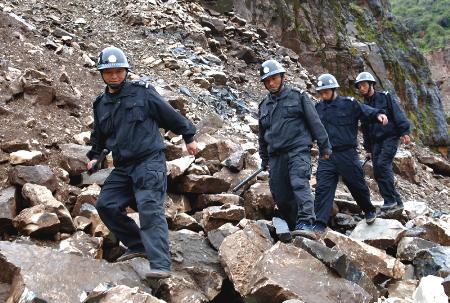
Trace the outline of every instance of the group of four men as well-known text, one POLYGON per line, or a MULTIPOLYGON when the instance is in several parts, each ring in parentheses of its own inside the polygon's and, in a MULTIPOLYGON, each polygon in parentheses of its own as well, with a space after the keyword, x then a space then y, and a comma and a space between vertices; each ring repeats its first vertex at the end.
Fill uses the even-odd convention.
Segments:
MULTIPOLYGON (((269 60, 261 66, 261 79, 269 93, 260 105, 259 112, 260 131, 259 140, 262 165, 270 168, 270 188, 280 211, 295 233, 301 234, 325 229, 329 216, 339 174, 365 213, 367 222, 371 223, 376 218, 375 209, 370 202, 369 191, 365 182, 356 151, 358 119, 367 120, 365 131, 365 143, 373 158, 375 174, 380 186, 380 191, 385 199, 385 206, 401 205, 400 197, 394 187, 391 163, 397 147, 399 135, 408 141, 409 124, 397 103, 391 100, 391 96, 372 92, 375 82, 372 78, 357 82, 372 107, 338 96, 335 89, 339 86, 334 77, 327 74, 320 76, 317 88, 323 100, 315 108, 306 94, 299 90, 289 87, 285 82, 285 70, 277 61, 269 60), (313 140, 317 140, 321 157, 317 174, 318 180, 315 203, 310 190, 311 161, 310 152, 313 140)), ((164 153, 165 145, 158 128, 164 128, 182 136, 189 154, 196 155, 198 148, 194 136, 196 132, 195 126, 169 105, 157 92, 154 87, 143 81, 127 81, 127 74, 130 67, 124 52, 117 47, 107 47, 100 54, 97 67, 106 85, 104 93, 97 97, 93 105, 94 119, 94 128, 91 135, 92 148, 87 155, 90 160, 87 166, 89 170, 95 167, 104 149, 111 151, 115 168, 105 181, 95 205, 103 222, 128 249, 117 261, 122 261, 136 257, 145 257, 149 259, 150 269, 146 276, 151 279, 169 278, 171 263, 168 236, 168 228, 165 216, 166 169, 164 153), (126 207, 132 207, 139 212, 140 228, 127 214, 126 207)))

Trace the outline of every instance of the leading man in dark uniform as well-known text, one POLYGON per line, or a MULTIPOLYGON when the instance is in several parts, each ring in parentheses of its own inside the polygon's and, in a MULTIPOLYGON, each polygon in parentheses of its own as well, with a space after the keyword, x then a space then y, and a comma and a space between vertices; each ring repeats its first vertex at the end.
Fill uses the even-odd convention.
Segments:
POLYGON ((107 47, 100 54, 98 68, 106 85, 104 93, 97 97, 93 105, 94 119, 94 127, 91 137, 92 148, 87 155, 90 160, 88 169, 92 168, 104 147, 112 152, 114 169, 106 180, 96 203, 96 207, 103 222, 128 249, 119 260, 124 260, 143 255, 149 259, 150 269, 147 278, 165 278, 170 276, 171 263, 168 238, 168 228, 164 212, 166 186, 166 168, 164 152, 165 145, 158 128, 165 128, 183 136, 188 152, 193 155, 197 153, 197 144, 194 140, 196 129, 188 120, 176 111, 156 92, 155 88, 145 82, 130 82, 126 80, 129 67, 127 59, 123 51, 115 47, 107 47), (126 214, 126 206, 135 205, 139 213, 140 227, 126 214))
POLYGON ((298 89, 292 88, 285 84, 285 70, 281 64, 274 60, 268 60, 262 64, 260 71, 260 78, 266 88, 269 92, 260 104, 259 109, 259 151, 262 161, 262 167, 270 167, 270 190, 282 216, 287 222, 291 230, 295 229, 291 235, 315 236, 312 230, 315 218, 313 198, 311 193, 309 181, 311 173, 311 159, 310 152, 313 140, 317 140, 321 156, 327 159, 331 153, 330 145, 326 131, 319 118, 313 104, 307 94, 298 89))

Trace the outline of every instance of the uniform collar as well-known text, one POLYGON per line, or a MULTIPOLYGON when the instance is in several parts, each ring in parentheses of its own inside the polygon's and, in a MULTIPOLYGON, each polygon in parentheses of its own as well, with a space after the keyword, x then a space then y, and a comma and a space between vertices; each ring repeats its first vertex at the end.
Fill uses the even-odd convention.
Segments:
POLYGON ((129 81, 125 81, 125 82, 119 91, 115 93, 109 93, 107 87, 105 87, 105 93, 106 99, 105 103, 115 103, 119 99, 130 95, 133 94, 131 90, 131 84, 129 81))

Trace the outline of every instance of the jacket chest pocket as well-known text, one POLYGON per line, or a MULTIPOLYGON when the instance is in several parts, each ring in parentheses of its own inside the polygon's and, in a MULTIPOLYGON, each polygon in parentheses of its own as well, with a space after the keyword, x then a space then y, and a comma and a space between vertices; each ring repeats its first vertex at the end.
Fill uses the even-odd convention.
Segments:
POLYGON ((334 114, 335 124, 344 126, 345 125, 351 125, 353 122, 353 118, 351 114, 349 113, 338 112, 335 116, 334 114))
POLYGON ((101 132, 107 135, 111 133, 113 129, 113 122, 112 117, 110 112, 105 112, 99 119, 99 125, 101 132))
POLYGON ((282 117, 285 118, 292 118, 299 117, 300 115, 300 107, 298 103, 299 102, 290 102, 284 104, 281 110, 282 110, 282 117))
POLYGON ((259 121, 260 125, 264 128, 268 128, 270 123, 270 116, 268 111, 264 112, 262 112, 259 121))
POLYGON ((143 104, 133 103, 126 106, 126 118, 127 122, 131 123, 135 123, 144 121, 145 119, 144 108, 143 104))

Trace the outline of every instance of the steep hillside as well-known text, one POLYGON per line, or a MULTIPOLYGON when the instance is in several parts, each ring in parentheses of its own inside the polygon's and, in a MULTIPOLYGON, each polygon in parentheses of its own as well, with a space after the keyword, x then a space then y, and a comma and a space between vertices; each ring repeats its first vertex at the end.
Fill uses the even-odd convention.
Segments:
POLYGON ((428 145, 447 147, 450 141, 448 127, 438 89, 431 79, 431 75, 426 61, 409 37, 408 30, 391 14, 389 1, 280 1, 274 2, 260 0, 242 1, 218 0, 216 1, 204 1, 213 7, 234 11, 239 15, 267 29, 281 44, 294 50, 299 56, 299 61, 309 70, 317 74, 324 71, 334 73, 343 85, 346 94, 355 94, 352 84, 357 74, 365 69, 372 72, 378 80, 380 89, 388 90, 397 95, 416 127, 415 135, 428 145))
POLYGON ((449 44, 450 44, 450 0, 444 0, 436 1, 430 0, 391 0, 392 6, 392 11, 397 18, 409 29, 413 36, 414 41, 422 52, 427 53, 433 49, 442 48, 449 44))

